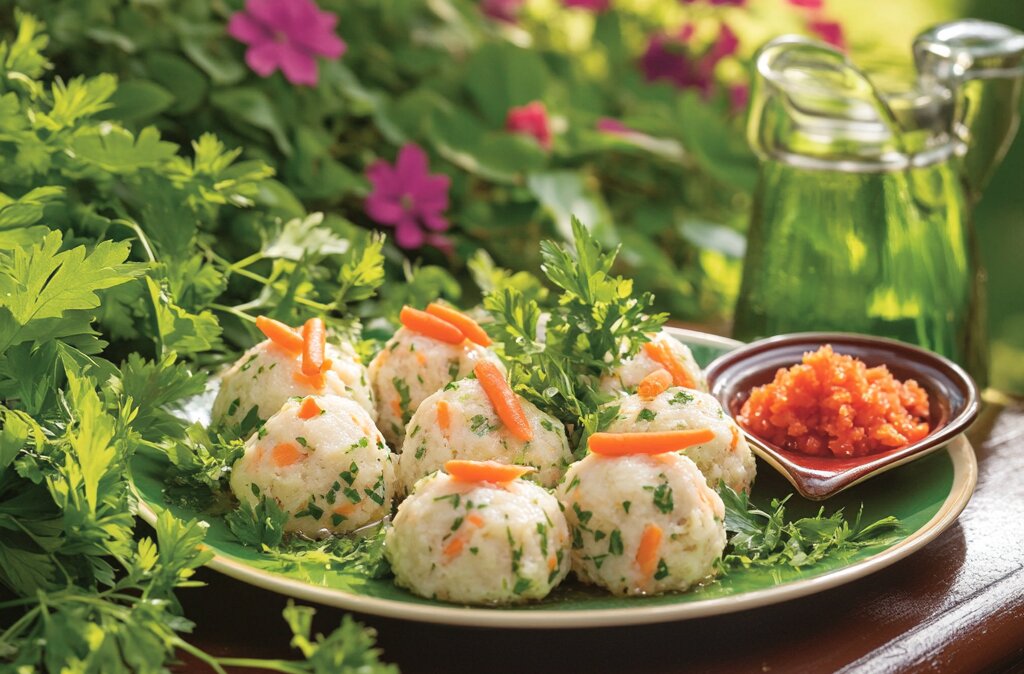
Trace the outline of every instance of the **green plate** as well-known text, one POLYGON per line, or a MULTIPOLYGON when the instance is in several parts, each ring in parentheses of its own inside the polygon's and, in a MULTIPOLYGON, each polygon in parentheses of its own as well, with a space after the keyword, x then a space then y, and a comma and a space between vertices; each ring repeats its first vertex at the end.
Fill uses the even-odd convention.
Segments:
MULTIPOLYGON (((312 564, 296 564, 281 572, 281 561, 264 559, 259 552, 235 541, 222 519, 167 503, 164 497, 162 479, 168 466, 152 455, 138 455, 131 466, 139 502, 139 514, 152 525, 160 511, 169 508, 176 517, 205 519, 210 525, 206 541, 215 555, 208 566, 239 580, 283 594, 359 612, 418 621, 487 627, 520 628, 567 628, 648 623, 715 615, 767 605, 814 593, 852 581, 891 564, 921 548, 952 524, 968 502, 976 484, 977 466, 972 447, 961 434, 940 451, 886 473, 835 496, 823 504, 829 512, 842 506, 852 513, 863 503, 868 522, 890 514, 900 518, 904 525, 900 539, 888 546, 861 549, 851 557, 799 570, 735 570, 722 579, 689 592, 652 597, 620 598, 569 579, 543 601, 523 606, 503 608, 463 607, 420 598, 394 585, 390 579, 368 580, 312 564)), ((739 344, 731 340, 696 332, 672 329, 676 337, 689 345, 702 366, 739 344)), ((752 497, 758 504, 790 493, 792 487, 760 460, 752 497)), ((788 507, 789 515, 813 514, 822 504, 793 496, 788 507)))

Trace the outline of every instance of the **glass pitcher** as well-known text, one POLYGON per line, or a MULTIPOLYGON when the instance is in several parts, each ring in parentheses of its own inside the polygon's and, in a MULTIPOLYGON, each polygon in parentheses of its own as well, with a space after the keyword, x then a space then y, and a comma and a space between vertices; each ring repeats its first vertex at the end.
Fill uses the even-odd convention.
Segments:
POLYGON ((788 332, 834 330, 870 333, 918 344, 957 360, 983 385, 987 379, 987 344, 985 324, 985 275, 979 259, 969 212, 985 183, 1004 155, 1017 128, 1024 63, 1024 33, 995 23, 969 20, 942 25, 919 36, 915 42, 916 80, 906 83, 873 81, 831 46, 798 37, 780 37, 761 48, 755 58, 747 139, 761 160, 760 179, 753 206, 734 332, 742 340, 788 332))

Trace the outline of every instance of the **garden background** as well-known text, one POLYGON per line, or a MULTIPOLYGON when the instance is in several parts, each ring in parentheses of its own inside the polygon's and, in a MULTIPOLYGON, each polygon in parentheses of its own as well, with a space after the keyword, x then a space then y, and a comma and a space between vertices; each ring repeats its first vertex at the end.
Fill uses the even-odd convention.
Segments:
MULTIPOLYGON (((104 114, 136 131, 151 125, 183 147, 206 131, 274 169, 275 178, 262 183, 255 201, 265 215, 285 221, 323 211, 324 222, 305 221, 305 237, 316 229, 327 253, 344 248, 357 227, 395 230, 388 253, 398 271, 402 254, 414 262, 419 285, 455 300, 469 286, 467 264, 481 247, 501 266, 535 270, 537 241, 546 236, 567 236, 571 212, 592 226, 607 245, 623 244, 621 269, 677 319, 704 323, 726 332, 738 283, 746 217, 757 166, 741 138, 749 56, 763 41, 784 31, 816 35, 846 48, 862 67, 883 70, 909 69, 912 36, 930 24, 961 16, 980 16, 1024 27, 1024 7, 992 0, 906 0, 902 2, 821 0, 620 0, 485 0, 479 4, 454 0, 327 0, 319 4, 332 23, 308 41, 315 60, 278 72, 274 59, 258 64, 241 0, 117 2, 110 0, 38 0, 13 3, 41 18, 50 34, 48 53, 60 77, 116 73, 121 84, 104 114), (388 204, 388 190, 401 191, 403 177, 387 173, 402 146, 412 145, 406 167, 421 174, 419 205, 388 204)), ((1024 190, 1020 190, 1024 145, 1019 139, 976 214, 979 234, 990 277, 990 316, 996 386, 1024 392, 1024 299, 1015 267, 1024 245, 1024 190)), ((223 257, 237 261, 271 245, 272 234, 249 213, 199 228, 222 239, 223 257)), ((272 277, 290 264, 279 257, 254 269, 272 277)), ((165 210, 159 216, 170 229, 181 214, 165 210)))

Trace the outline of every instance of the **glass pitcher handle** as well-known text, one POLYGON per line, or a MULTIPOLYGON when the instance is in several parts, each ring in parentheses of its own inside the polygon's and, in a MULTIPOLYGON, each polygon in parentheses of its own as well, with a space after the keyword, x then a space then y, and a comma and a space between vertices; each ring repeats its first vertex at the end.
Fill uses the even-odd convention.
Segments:
POLYGON ((968 147, 964 162, 963 179, 973 200, 977 199, 988 180, 1007 152, 1019 125, 1019 114, 1024 76, 1024 33, 1006 25, 978 20, 963 20, 937 26, 919 35, 915 41, 914 52, 919 78, 919 86, 923 89, 945 88, 953 93, 957 101, 952 131, 968 147))

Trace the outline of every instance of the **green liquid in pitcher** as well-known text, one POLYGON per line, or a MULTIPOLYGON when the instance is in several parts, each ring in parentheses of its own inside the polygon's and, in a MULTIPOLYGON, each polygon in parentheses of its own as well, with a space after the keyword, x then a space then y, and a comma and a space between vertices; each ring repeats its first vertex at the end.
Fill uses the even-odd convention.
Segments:
POLYGON ((747 340, 789 332, 828 330, 859 332, 898 339, 936 351, 963 365, 982 386, 987 378, 987 344, 984 322, 984 276, 979 264, 968 209, 955 165, 949 161, 903 171, 865 173, 803 169, 768 160, 763 165, 748 238, 748 249, 735 320, 735 336, 747 340))

